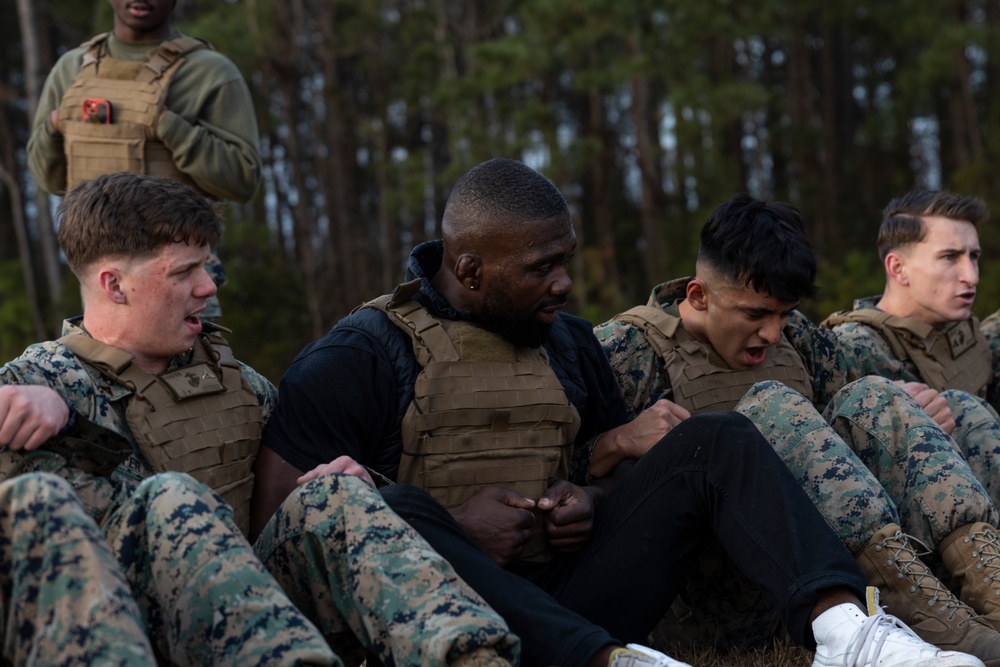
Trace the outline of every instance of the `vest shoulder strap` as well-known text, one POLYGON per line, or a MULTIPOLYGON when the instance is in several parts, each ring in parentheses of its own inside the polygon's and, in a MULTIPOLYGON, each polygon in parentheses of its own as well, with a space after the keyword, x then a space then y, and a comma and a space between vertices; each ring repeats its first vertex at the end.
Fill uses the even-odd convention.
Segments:
POLYGON ((79 48, 85 49, 82 57, 81 70, 96 63, 101 58, 101 52, 105 47, 107 41, 111 32, 106 32, 97 35, 82 43, 79 48))
POLYGON ((136 80, 149 83, 159 78, 185 55, 194 51, 202 49, 214 50, 211 44, 203 40, 187 36, 182 36, 162 42, 156 51, 144 65, 136 80))
MULTIPOLYGON (((77 334, 68 334, 61 337, 56 341, 64 345, 80 358, 114 381, 124 385, 134 391, 141 390, 155 380, 155 376, 146 373, 132 364, 134 357, 123 350, 101 342, 91 337, 77 334)), ((227 340, 219 336, 210 336, 203 333, 196 340, 192 362, 204 362, 214 366, 221 365, 239 367, 227 340)), ((228 330, 221 327, 206 327, 212 331, 219 330, 228 330)))
POLYGON ((133 360, 133 356, 123 350, 103 343, 89 336, 74 334, 68 334, 59 338, 56 342, 63 344, 79 357, 102 372, 115 379, 130 366, 133 360))
POLYGON ((195 359, 201 361, 207 361, 229 366, 235 366, 239 365, 233 353, 229 341, 220 334, 231 334, 232 330, 218 324, 210 322, 203 322, 202 334, 197 338, 202 344, 195 347, 195 359))
POLYGON ((439 320, 431 315, 428 311, 411 297, 419 291, 420 279, 399 285, 391 294, 382 296, 363 304, 360 308, 372 307, 384 311, 391 322, 405 332, 412 339, 414 352, 420 366, 426 366, 431 360, 440 361, 458 361, 460 357, 458 350, 439 320))
POLYGON ((678 346, 674 339, 680 329, 680 319, 667 313, 657 306, 639 305, 619 314, 615 319, 640 327, 643 331, 650 345, 660 358, 666 358, 669 353, 678 346))
POLYGON ((858 323, 868 325, 881 332, 890 346, 895 357, 903 361, 910 357, 905 344, 901 339, 897 330, 902 329, 924 338, 928 333, 914 331, 912 326, 909 326, 905 318, 900 318, 878 309, 867 308, 850 311, 838 311, 826 318, 822 323, 822 327, 831 329, 839 324, 850 323, 858 323))

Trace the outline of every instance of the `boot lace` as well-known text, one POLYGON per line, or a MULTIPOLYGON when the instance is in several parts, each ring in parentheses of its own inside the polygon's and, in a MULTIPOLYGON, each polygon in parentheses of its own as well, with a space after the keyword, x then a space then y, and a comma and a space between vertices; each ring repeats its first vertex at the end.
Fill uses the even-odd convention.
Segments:
MULTIPOLYGON (((969 607, 943 586, 939 579, 931 574, 919 557, 932 552, 923 542, 898 531, 895 535, 888 537, 876 546, 876 551, 886 551, 889 561, 899 572, 898 576, 909 581, 911 593, 918 593, 922 599, 926 597, 928 608, 940 605, 939 610, 948 613, 947 620, 954 620, 958 614, 966 617, 959 621, 960 627, 974 616, 969 607), (923 550, 918 552, 912 547, 911 543, 918 545, 923 550)), ((1000 550, 996 534, 992 534, 992 543, 1000 550)), ((991 563, 995 569, 1000 569, 1000 564, 994 559, 991 563)))
MULTIPOLYGON (((997 584, 1000 576, 1000 537, 992 528, 984 527, 983 529, 971 532, 962 539, 967 543, 971 543, 973 556, 977 561, 975 568, 982 578, 982 582, 992 589, 995 597, 1000 597, 1000 588, 997 584)), ((1000 600, 993 603, 1000 603, 1000 600)))

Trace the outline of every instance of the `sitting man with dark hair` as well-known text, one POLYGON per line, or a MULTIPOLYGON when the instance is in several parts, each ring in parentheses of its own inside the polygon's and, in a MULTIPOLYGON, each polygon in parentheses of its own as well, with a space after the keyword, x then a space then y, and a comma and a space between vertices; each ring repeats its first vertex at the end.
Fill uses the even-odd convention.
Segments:
POLYGON ((1000 585, 972 575, 974 567, 1000 567, 1000 552, 976 549, 964 538, 973 530, 994 530, 1000 515, 947 434, 899 387, 881 377, 867 377, 847 385, 846 362, 835 338, 796 310, 800 301, 815 294, 816 261, 798 211, 785 203, 759 201, 741 194, 718 206, 702 229, 694 276, 657 285, 646 305, 631 309, 594 329, 610 360, 631 417, 638 419, 649 406, 663 406, 679 425, 709 410, 733 409, 748 416, 768 440, 862 568, 870 584, 878 587, 885 606, 929 643, 977 655, 990 665, 1000 665, 1000 614, 993 614, 985 599, 1000 591, 1000 585), (939 552, 971 608, 960 601, 920 562, 911 535, 939 552))
POLYGON ((300 353, 281 381, 278 410, 266 428, 257 468, 253 523, 259 526, 302 478, 358 465, 396 483, 381 489, 390 506, 413 525, 502 616, 522 639, 523 665, 670 666, 678 662, 631 642, 642 642, 672 602, 700 548, 714 535, 754 584, 765 590, 795 640, 816 649, 815 665, 982 665, 974 656, 936 649, 901 627, 874 605, 864 608, 864 575, 752 423, 733 412, 692 418, 666 435, 666 416, 655 408, 628 424, 612 374, 588 322, 561 313, 573 284, 566 271, 577 244, 566 202, 551 181, 517 161, 496 158, 472 168, 454 186, 443 215, 443 240, 423 244, 412 250, 405 283, 352 314, 300 353))
POLYGON ((69 192, 60 206, 59 241, 82 289, 84 316, 67 322, 60 340, 36 344, 0 369, 0 628, 7 628, 0 662, 5 664, 212 665, 340 665, 371 650, 386 664, 500 667, 517 663, 519 642, 505 624, 429 545, 387 507, 379 495, 354 475, 330 475, 304 484, 284 502, 258 543, 259 561, 240 529, 247 527, 253 465, 262 427, 274 409, 275 388, 255 371, 234 359, 226 341, 198 318, 216 287, 204 265, 221 229, 216 208, 188 187, 171 180, 117 172, 86 181, 69 192))

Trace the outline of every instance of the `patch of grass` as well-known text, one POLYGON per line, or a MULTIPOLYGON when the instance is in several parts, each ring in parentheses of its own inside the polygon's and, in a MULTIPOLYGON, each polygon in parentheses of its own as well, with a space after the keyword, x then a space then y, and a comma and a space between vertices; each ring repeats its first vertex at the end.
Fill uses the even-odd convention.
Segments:
POLYGON ((771 648, 755 650, 734 650, 723 654, 713 648, 672 647, 663 651, 672 657, 697 667, 811 667, 814 653, 796 645, 786 639, 775 639, 771 648))

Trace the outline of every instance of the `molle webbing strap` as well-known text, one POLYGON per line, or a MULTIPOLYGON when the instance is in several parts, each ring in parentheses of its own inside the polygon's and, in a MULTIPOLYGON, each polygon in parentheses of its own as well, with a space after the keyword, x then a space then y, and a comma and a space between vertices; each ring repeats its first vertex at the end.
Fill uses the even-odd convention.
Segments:
POLYGON ((433 317, 417 302, 411 298, 420 290, 421 280, 416 279, 400 285, 390 294, 379 297, 362 305, 353 312, 368 307, 382 310, 396 326, 407 332, 416 342, 414 349, 419 364, 424 368, 432 358, 441 361, 455 361, 459 359, 459 352, 439 321, 433 317))
MULTIPOLYGON (((420 283, 407 283, 393 293, 365 305, 383 310, 391 322, 411 337, 414 354, 421 367, 413 386, 413 396, 400 425, 402 452, 397 481, 422 487, 446 507, 456 507, 485 487, 496 484, 537 500, 554 479, 569 477, 569 452, 581 423, 576 408, 570 402, 543 349, 518 347, 496 334, 469 322, 438 319, 411 298, 420 283)), ((545 539, 544 522, 539 515, 524 553, 525 560, 550 558, 545 539)))
POLYGON ((121 171, 165 177, 186 184, 204 194, 191 177, 178 168, 169 149, 158 139, 155 129, 173 75, 179 68, 187 53, 212 46, 200 40, 184 36, 162 42, 145 62, 118 60, 108 54, 107 35, 100 35, 84 43, 85 50, 80 70, 63 95, 58 112, 59 125, 63 134, 67 168, 67 190, 81 182, 103 174, 121 171), (90 98, 107 100, 111 107, 111 123, 84 122, 83 103, 90 98))
POLYGON ((187 36, 183 36, 162 42, 157 50, 146 62, 142 71, 136 79, 140 81, 150 83, 160 78, 176 63, 182 60, 184 55, 193 51, 201 49, 214 49, 210 44, 202 40, 187 36))
MULTIPOLYGON (((185 55, 195 50, 204 49, 214 50, 213 46, 204 40, 187 36, 183 36, 163 41, 143 65, 141 73, 135 79, 144 83, 151 83, 159 78, 185 55)), ((95 36, 79 45, 84 51, 81 62, 81 70, 88 67, 98 65, 103 58, 108 56, 108 39, 111 33, 106 32, 95 36)))
POLYGON ((972 316, 968 319, 937 327, 912 317, 899 317, 874 309, 860 309, 852 312, 838 313, 828 319, 823 326, 832 326, 845 322, 854 322, 870 326, 880 332, 891 348, 894 356, 900 361, 909 361, 914 365, 921 380, 936 390, 959 389, 985 398, 992 371, 992 361, 989 345, 980 329, 978 317, 972 316))
POLYGON ((431 316, 429 312, 418 303, 412 300, 403 304, 390 308, 389 313, 396 323, 402 322, 411 330, 411 335, 419 344, 424 349, 418 352, 418 361, 422 366, 427 364, 431 358, 437 361, 458 361, 460 357, 459 351, 439 321, 431 316))
POLYGON ((79 45, 84 51, 81 62, 81 70, 96 64, 102 55, 102 51, 106 50, 106 43, 111 33, 107 32, 97 35, 79 45))
MULTIPOLYGON (((678 387, 674 387, 674 392, 677 402, 687 407, 692 414, 721 409, 734 409, 752 385, 760 381, 769 380, 780 382, 802 393, 809 399, 811 393, 802 383, 802 371, 798 366, 790 365, 773 365, 761 370, 732 370, 720 369, 719 373, 700 373, 697 377, 689 378, 678 387)), ((778 352, 773 348, 769 348, 769 355, 778 352)))
POLYGON ((220 494, 233 509, 235 522, 245 534, 249 526, 249 505, 253 484, 252 465, 258 449, 262 427, 262 415, 256 396, 248 387, 226 341, 220 337, 203 334, 196 338, 191 361, 186 367, 156 375, 147 373, 131 362, 131 356, 86 336, 74 335, 59 339, 82 359, 134 394, 126 408, 126 421, 145 462, 153 472, 171 471, 188 473, 220 494))

